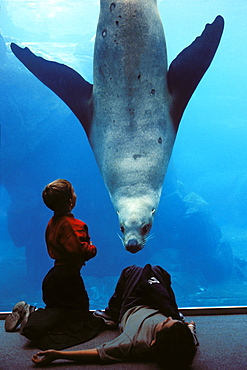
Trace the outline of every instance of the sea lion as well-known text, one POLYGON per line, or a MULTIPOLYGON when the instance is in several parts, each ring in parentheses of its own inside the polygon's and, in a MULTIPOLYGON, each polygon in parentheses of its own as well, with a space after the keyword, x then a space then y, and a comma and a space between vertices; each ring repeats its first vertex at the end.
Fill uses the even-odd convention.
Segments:
POLYGON ((159 14, 156 0, 101 0, 101 5, 94 50, 94 76, 93 85, 84 80, 79 74, 67 66, 35 56, 28 48, 23 49, 14 44, 11 45, 13 52, 24 65, 67 104, 78 118, 85 130, 112 201, 119 218, 122 240, 126 250, 134 253, 142 249, 151 228, 159 202, 164 179, 181 117, 188 102, 196 87, 213 59, 223 31, 224 21, 219 15, 212 24, 208 24, 202 34, 188 47, 181 52, 167 69, 166 43, 162 24, 159 14))

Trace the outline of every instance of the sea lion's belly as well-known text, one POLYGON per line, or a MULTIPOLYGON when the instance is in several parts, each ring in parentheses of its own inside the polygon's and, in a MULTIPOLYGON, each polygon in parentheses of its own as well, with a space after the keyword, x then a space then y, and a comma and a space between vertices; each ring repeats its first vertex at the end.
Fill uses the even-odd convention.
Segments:
POLYGON ((118 190, 135 192, 150 186, 150 180, 154 189, 161 189, 175 134, 171 123, 169 111, 169 96, 166 79, 167 67, 166 47, 163 29, 157 9, 153 1, 145 1, 141 3, 132 1, 122 6, 123 1, 109 2, 104 3, 104 11, 100 13, 95 46, 94 83, 93 94, 94 112, 92 129, 90 140, 97 161, 107 186, 111 194, 118 190))

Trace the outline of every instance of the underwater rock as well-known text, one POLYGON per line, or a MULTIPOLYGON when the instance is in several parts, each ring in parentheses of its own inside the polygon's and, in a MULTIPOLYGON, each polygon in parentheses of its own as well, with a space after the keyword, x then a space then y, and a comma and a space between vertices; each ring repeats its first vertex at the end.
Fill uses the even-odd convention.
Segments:
POLYGON ((183 200, 183 202, 187 208, 185 213, 181 220, 179 228, 179 234, 181 242, 181 248, 185 249, 190 261, 190 268, 196 269, 200 269, 206 280, 211 283, 217 282, 228 278, 232 271, 234 262, 232 250, 230 244, 222 236, 220 227, 216 224, 211 215, 207 204, 201 197, 194 193, 189 193, 183 200))
POLYGON ((177 263, 177 269, 180 264, 184 271, 191 272, 192 276, 199 281, 206 284, 212 283, 213 284, 228 279, 233 272, 235 263, 231 245, 223 236, 220 228, 214 220, 210 212, 209 206, 204 199, 194 192, 184 195, 184 191, 176 190, 162 198, 163 209, 162 220, 162 227, 164 231, 164 238, 167 248, 172 248, 177 251, 174 257, 177 263))

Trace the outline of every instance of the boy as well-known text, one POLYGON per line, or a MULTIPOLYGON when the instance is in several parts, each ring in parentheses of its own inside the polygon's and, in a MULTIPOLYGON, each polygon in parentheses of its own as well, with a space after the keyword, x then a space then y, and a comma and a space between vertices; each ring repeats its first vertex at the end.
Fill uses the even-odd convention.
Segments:
MULTIPOLYGON (((21 322, 20 332, 30 340, 41 341, 40 348, 49 348, 49 341, 46 334, 51 331, 65 331, 71 335, 74 330, 73 316, 84 328, 85 337, 86 341, 89 333, 96 334, 94 328, 98 329, 95 319, 92 318, 89 309, 89 299, 81 276, 80 271, 85 262, 95 257, 97 250, 90 240, 87 224, 75 218, 71 212, 76 204, 76 195, 72 186, 69 181, 62 179, 58 179, 47 185, 42 193, 43 200, 47 207, 54 211, 54 214, 47 226, 45 236, 48 253, 51 258, 55 260, 54 267, 48 272, 43 281, 42 286, 43 300, 45 304, 45 309, 34 310, 34 308, 23 301, 17 303, 13 309, 13 312, 6 318, 5 325, 6 331, 14 331, 21 322), (92 330, 88 329, 86 323, 93 321, 93 326, 92 330)), ((66 338, 63 338, 64 343, 58 346, 58 348, 66 346, 66 338)), ((77 333, 79 337, 83 339, 83 335, 77 333)))

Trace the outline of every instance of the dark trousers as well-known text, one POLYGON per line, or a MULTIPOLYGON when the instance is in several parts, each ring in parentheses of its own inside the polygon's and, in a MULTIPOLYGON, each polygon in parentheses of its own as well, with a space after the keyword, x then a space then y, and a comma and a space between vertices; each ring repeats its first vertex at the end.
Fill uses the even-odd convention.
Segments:
POLYGON ((174 293, 171 287, 171 281, 170 276, 164 269, 159 266, 152 266, 148 263, 144 268, 134 265, 130 266, 124 269, 121 274, 117 284, 113 295, 108 302, 108 306, 105 310, 107 314, 111 316, 116 322, 120 322, 123 315, 129 308, 140 305, 146 305, 152 308, 157 309, 166 316, 170 316, 176 319, 181 319, 178 310, 174 293), (157 282, 150 283, 150 278, 155 277, 157 282))
POLYGON ((23 333, 29 340, 37 340, 51 331, 63 330, 66 327, 72 327, 73 320, 77 320, 79 327, 79 322, 89 321, 91 317, 89 310, 89 299, 78 267, 67 265, 59 265, 52 268, 45 277, 42 284, 43 300, 46 306, 44 309, 41 308, 32 313, 29 317, 28 321, 23 329, 23 333))
POLYGON ((57 307, 61 308, 65 308, 80 309, 84 311, 89 311, 89 299, 78 267, 69 265, 59 265, 53 267, 47 274, 44 279, 42 284, 43 300, 46 306, 46 307, 53 308, 57 307))

